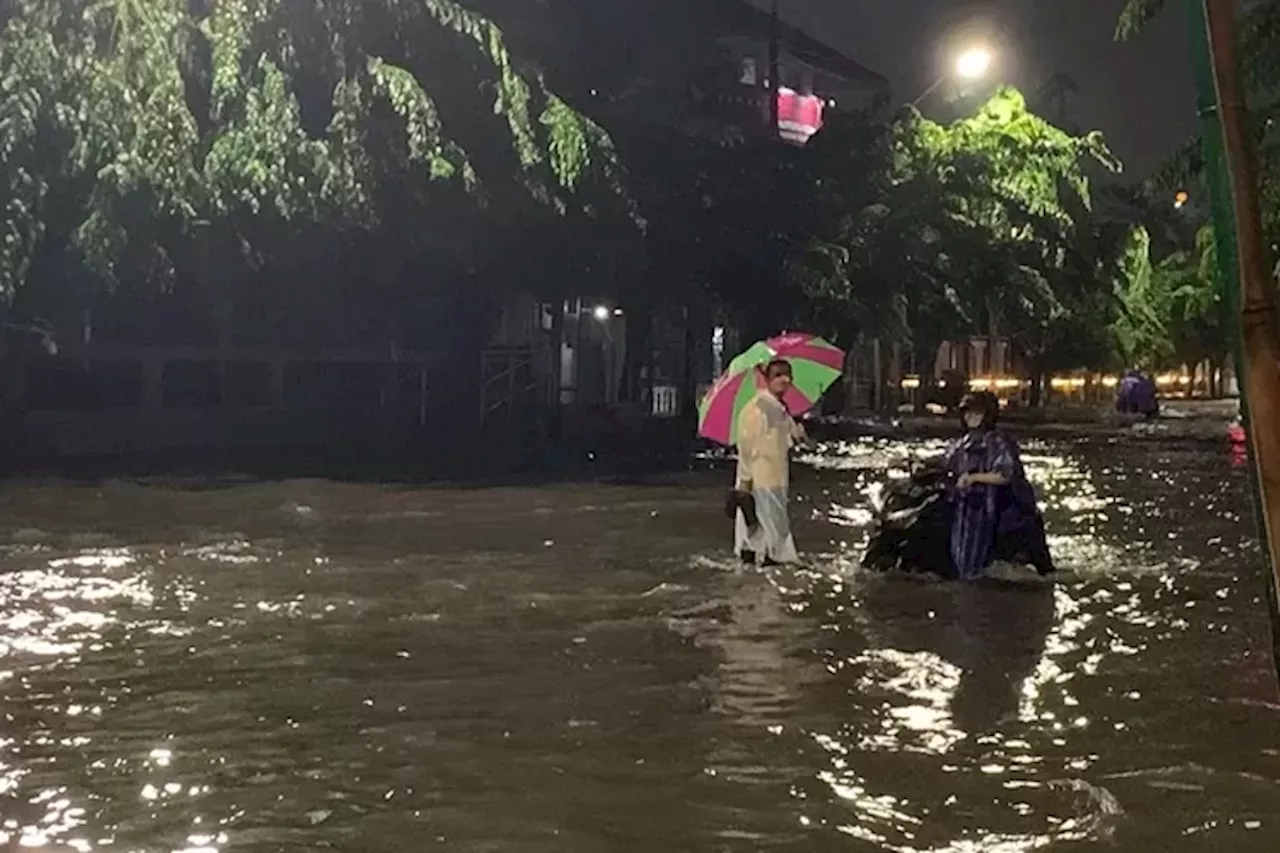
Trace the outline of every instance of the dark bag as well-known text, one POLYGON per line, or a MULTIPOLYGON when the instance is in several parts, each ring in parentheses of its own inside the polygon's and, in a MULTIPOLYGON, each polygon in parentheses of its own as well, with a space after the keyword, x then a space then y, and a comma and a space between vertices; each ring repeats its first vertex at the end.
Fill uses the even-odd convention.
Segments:
POLYGON ((731 489, 726 493, 725 508, 725 514, 731 520, 735 520, 738 512, 741 511, 748 528, 756 527, 759 523, 753 493, 737 489, 731 489))

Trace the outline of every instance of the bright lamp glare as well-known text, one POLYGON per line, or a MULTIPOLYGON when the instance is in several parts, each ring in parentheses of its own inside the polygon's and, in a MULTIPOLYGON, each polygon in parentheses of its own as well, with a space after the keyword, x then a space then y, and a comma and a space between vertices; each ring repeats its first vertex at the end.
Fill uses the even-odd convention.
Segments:
POLYGON ((969 79, 974 79, 985 75, 991 65, 992 59, 990 52, 984 49, 976 48, 964 52, 956 60, 956 71, 959 76, 969 79))
POLYGON ((602 305, 600 306, 596 306, 593 313, 595 318, 600 321, 607 320, 610 316, 611 313, 608 307, 602 305))

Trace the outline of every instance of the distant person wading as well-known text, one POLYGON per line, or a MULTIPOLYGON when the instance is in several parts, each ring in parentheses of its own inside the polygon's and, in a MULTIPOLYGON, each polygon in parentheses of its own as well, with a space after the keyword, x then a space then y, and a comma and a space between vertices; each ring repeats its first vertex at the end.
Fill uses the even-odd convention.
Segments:
POLYGON ((803 429, 792 417, 782 400, 792 383, 792 367, 787 361, 779 359, 764 366, 765 388, 758 392, 742 412, 739 421, 737 439, 738 458, 735 489, 740 504, 735 515, 734 551, 745 561, 767 564, 796 563, 799 558, 791 531, 788 512, 789 454, 791 447, 805 437, 803 429))

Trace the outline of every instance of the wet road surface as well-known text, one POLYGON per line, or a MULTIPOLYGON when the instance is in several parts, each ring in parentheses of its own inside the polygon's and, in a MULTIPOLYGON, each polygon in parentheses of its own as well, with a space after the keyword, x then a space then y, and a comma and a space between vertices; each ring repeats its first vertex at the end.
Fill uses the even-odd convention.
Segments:
POLYGON ((820 448, 796 473, 804 570, 770 574, 738 568, 727 556, 728 525, 719 514, 726 474, 691 474, 642 486, 571 485, 521 489, 433 489, 316 482, 9 483, 0 487, 4 573, 0 577, 0 820, 11 839, 48 850, 196 851, 711 851, 1155 851, 1280 849, 1280 710, 1270 669, 1264 581, 1253 542, 1246 483, 1224 447, 1188 444, 1027 444, 1027 464, 1042 496, 1062 579, 1056 587, 976 588, 861 575, 855 568, 876 484, 934 445, 863 442, 820 448))

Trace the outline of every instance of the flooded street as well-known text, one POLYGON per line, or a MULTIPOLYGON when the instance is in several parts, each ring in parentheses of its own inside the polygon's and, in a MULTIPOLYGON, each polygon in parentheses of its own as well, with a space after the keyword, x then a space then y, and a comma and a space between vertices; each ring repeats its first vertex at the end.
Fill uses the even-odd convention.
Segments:
POLYGON ((823 448, 797 470, 799 545, 810 554, 806 570, 768 575, 732 562, 721 506, 728 473, 693 473, 640 486, 564 485, 535 488, 456 489, 311 482, 6 483, 0 486, 5 573, 0 574, 0 816, 6 832, 47 850, 195 851, 502 851, 506 853, 729 851, 1155 851, 1280 849, 1280 716, 1271 671, 1263 573, 1253 545, 1247 480, 1216 443, 1026 443, 1026 463, 1042 497, 1062 581, 1055 587, 979 588, 861 575, 856 568, 876 484, 932 444, 854 443, 823 448))

